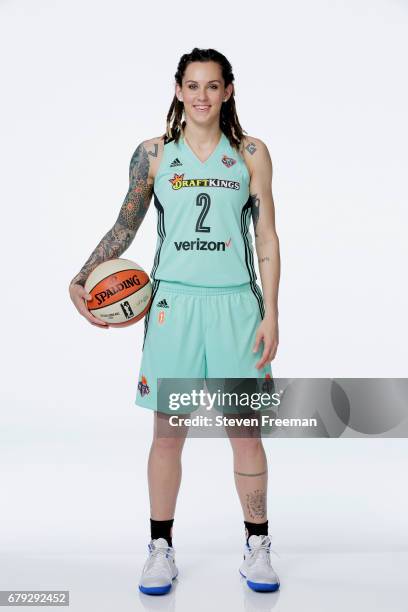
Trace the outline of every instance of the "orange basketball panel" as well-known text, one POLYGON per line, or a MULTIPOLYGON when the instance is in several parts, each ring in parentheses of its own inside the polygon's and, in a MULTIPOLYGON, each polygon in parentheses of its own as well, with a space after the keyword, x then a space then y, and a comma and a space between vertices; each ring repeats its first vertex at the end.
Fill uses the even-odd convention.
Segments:
POLYGON ((146 284, 150 282, 149 277, 143 270, 133 269, 129 269, 113 273, 100 281, 89 292, 93 299, 87 302, 87 306, 89 310, 93 310, 111 305, 125 298, 143 288, 146 284))

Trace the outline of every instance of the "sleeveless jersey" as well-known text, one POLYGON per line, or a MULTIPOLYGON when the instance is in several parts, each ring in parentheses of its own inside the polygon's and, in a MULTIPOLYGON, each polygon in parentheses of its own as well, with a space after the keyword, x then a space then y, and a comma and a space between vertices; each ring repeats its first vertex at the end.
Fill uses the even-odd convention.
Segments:
POLYGON ((252 239, 249 229, 251 214, 251 201, 249 197, 249 173, 243 158, 231 145, 223 132, 220 141, 206 162, 201 162, 181 136, 179 142, 171 141, 164 145, 162 157, 154 183, 154 204, 157 210, 157 226, 158 234, 156 251, 151 276, 154 280, 162 280, 198 286, 216 287, 235 286, 250 282, 254 291, 258 292, 253 257, 252 239))

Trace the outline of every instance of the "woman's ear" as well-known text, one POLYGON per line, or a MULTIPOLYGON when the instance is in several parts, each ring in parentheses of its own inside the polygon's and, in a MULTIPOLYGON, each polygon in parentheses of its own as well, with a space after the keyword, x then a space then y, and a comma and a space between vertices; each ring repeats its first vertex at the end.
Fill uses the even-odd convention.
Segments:
POLYGON ((234 91, 233 84, 229 84, 225 89, 224 100, 226 101, 230 98, 234 91))

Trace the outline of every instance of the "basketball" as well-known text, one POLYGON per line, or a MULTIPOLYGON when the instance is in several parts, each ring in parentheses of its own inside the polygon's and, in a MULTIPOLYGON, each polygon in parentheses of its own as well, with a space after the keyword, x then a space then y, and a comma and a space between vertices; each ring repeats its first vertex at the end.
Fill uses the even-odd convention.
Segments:
POLYGON ((132 324, 143 318, 148 311, 150 306, 152 289, 148 274, 136 263, 127 259, 117 258, 99 264, 88 277, 85 283, 85 289, 93 298, 86 302, 88 310, 97 318, 113 326, 121 327, 132 324))

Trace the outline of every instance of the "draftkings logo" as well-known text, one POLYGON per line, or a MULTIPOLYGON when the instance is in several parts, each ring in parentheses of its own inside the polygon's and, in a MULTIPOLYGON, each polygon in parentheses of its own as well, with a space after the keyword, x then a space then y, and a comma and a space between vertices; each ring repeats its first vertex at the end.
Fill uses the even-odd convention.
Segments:
POLYGON ((179 175, 175 173, 172 179, 168 179, 174 190, 178 190, 182 188, 191 187, 218 187, 231 189, 238 190, 240 189, 240 182, 230 180, 213 178, 199 178, 185 179, 183 174, 179 175))

